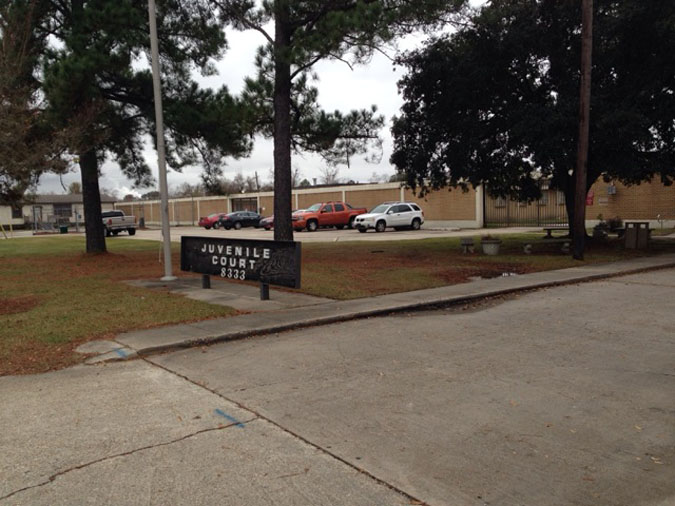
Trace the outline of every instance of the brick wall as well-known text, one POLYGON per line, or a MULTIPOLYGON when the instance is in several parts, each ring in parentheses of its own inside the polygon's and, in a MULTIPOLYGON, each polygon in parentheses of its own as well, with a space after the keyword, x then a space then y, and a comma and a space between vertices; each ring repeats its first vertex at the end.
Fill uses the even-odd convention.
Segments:
POLYGON ((474 189, 464 192, 460 189, 453 189, 451 190, 444 189, 431 193, 422 198, 418 197, 410 190, 405 190, 405 200, 418 203, 423 209, 425 216, 425 220, 440 221, 470 221, 476 219, 476 193, 474 189))
MULTIPOLYGON (((274 212, 274 200, 273 196, 261 196, 259 200, 261 208, 265 208, 260 212, 264 217, 271 216, 274 212)), ((292 204, 293 209, 295 202, 293 198, 292 204)))
POLYGON ((364 207, 370 210, 380 203, 387 201, 400 201, 400 188, 392 188, 390 189, 376 189, 361 191, 346 191, 345 201, 355 207, 364 207))
MULTIPOLYGON (((401 187, 396 183, 379 184, 325 188, 297 189, 293 191, 292 204, 293 209, 303 209, 320 202, 344 200, 351 205, 371 209, 384 201, 397 201, 401 199, 401 187)), ((476 220, 476 192, 472 190, 466 193, 459 190, 442 190, 428 195, 422 200, 409 191, 404 191, 404 200, 416 202, 422 206, 427 221, 445 221, 468 222, 476 220)), ((228 197, 203 197, 194 199, 194 211, 190 200, 175 200, 169 202, 169 213, 172 224, 178 223, 185 225, 191 224, 193 211, 195 224, 199 217, 215 213, 228 211, 228 197)), ((142 204, 146 224, 158 225, 160 221, 160 204, 156 201, 134 204, 138 210, 142 204)), ((258 194, 260 208, 264 207, 263 216, 273 215, 274 197, 269 193, 258 194)), ((121 202, 116 205, 127 213, 131 212, 130 203, 121 202)), ((247 194, 245 198, 255 198, 257 194, 247 194)), ((239 194, 236 198, 242 198, 239 194)))
POLYGON ((616 193, 612 194, 609 189, 611 184, 600 180, 592 186, 594 197, 593 205, 587 207, 587 219, 595 220, 600 213, 606 219, 618 216, 624 220, 628 219, 639 220, 656 220, 658 215, 667 220, 675 220, 675 185, 668 187, 663 185, 659 180, 648 183, 643 183, 639 185, 626 186, 618 182, 613 183, 616 193))

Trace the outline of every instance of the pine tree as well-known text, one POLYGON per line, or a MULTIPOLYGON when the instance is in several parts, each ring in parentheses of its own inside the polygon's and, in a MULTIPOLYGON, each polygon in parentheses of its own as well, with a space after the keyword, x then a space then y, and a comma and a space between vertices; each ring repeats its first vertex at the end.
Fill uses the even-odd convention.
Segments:
MULTIPOLYGON (((101 162, 111 158, 137 186, 146 186, 154 180, 142 154, 145 139, 154 133, 152 75, 143 63, 150 60, 147 4, 131 0, 37 0, 49 14, 36 30, 50 34, 59 43, 50 45, 43 54, 44 78, 42 89, 49 104, 50 122, 58 128, 80 127, 80 135, 71 137, 67 149, 78 157, 82 181, 88 252, 102 252, 106 249, 101 217, 100 195, 98 181, 101 162)), ((223 157, 244 155, 251 148, 248 140, 239 128, 241 112, 239 104, 225 88, 216 92, 200 89, 190 76, 195 68, 209 74, 213 71, 212 60, 222 55, 226 45, 223 32, 207 0, 180 1, 165 0, 158 2, 158 27, 162 62, 168 165, 175 170, 202 159, 207 166, 219 164, 223 157)))
POLYGON ((398 36, 423 26, 441 25, 465 2, 461 0, 345 0, 267 0, 260 5, 250 0, 212 0, 220 8, 222 16, 237 29, 259 31, 268 42, 258 53, 258 77, 248 83, 249 98, 255 98, 259 106, 251 124, 274 139, 275 240, 289 240, 293 238, 291 219, 291 159, 293 150, 311 150, 322 154, 333 164, 348 161, 349 157, 378 146, 377 130, 383 125, 383 119, 372 110, 350 112, 347 116, 322 112, 315 105, 315 90, 307 83, 313 65, 322 60, 337 60, 353 64, 366 63, 375 51, 398 36), (264 28, 268 22, 274 22, 274 34, 264 28))

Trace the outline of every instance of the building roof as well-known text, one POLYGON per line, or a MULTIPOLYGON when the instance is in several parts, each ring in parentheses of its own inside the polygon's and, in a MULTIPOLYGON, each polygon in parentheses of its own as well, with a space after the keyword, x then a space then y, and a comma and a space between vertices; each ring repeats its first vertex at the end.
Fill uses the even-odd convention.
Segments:
MULTIPOLYGON (((35 195, 34 199, 26 203, 41 204, 78 204, 83 202, 82 194, 49 194, 45 195, 35 195)), ((101 203, 113 203, 117 201, 117 199, 108 195, 101 194, 101 203)))

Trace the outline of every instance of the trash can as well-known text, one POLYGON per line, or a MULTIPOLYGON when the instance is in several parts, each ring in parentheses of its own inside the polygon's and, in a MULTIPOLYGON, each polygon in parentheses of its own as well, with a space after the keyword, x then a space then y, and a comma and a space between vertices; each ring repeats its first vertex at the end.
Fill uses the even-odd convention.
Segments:
POLYGON ((145 228, 145 221, 144 217, 140 217, 139 220, 139 228, 145 228))
POLYGON ((60 226, 59 227, 60 234, 67 234, 68 232, 68 226, 64 225, 60 226))
POLYGON ((642 222, 626 222, 624 235, 625 241, 625 247, 628 249, 645 249, 648 247, 649 237, 649 222, 646 221, 642 222))

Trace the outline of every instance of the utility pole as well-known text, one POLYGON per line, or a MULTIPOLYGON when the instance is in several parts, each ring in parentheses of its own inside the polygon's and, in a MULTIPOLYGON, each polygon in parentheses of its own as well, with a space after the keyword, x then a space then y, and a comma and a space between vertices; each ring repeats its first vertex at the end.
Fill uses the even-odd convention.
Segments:
POLYGON ((584 260, 585 234, 585 212, 587 187, 587 169, 589 145, 589 130, 591 85, 593 17, 593 0, 582 0, 581 71, 579 116, 579 131, 577 151, 577 164, 575 178, 575 197, 573 231, 573 259, 584 260))
POLYGON ((163 121, 161 86, 156 16, 155 0, 148 0, 149 21, 150 29, 151 51, 153 82, 156 122, 156 141, 157 145, 160 191, 160 201, 164 260, 165 276, 160 279, 163 281, 172 281, 177 279, 172 273, 172 267, 170 233, 170 227, 168 209, 168 192, 163 121))

